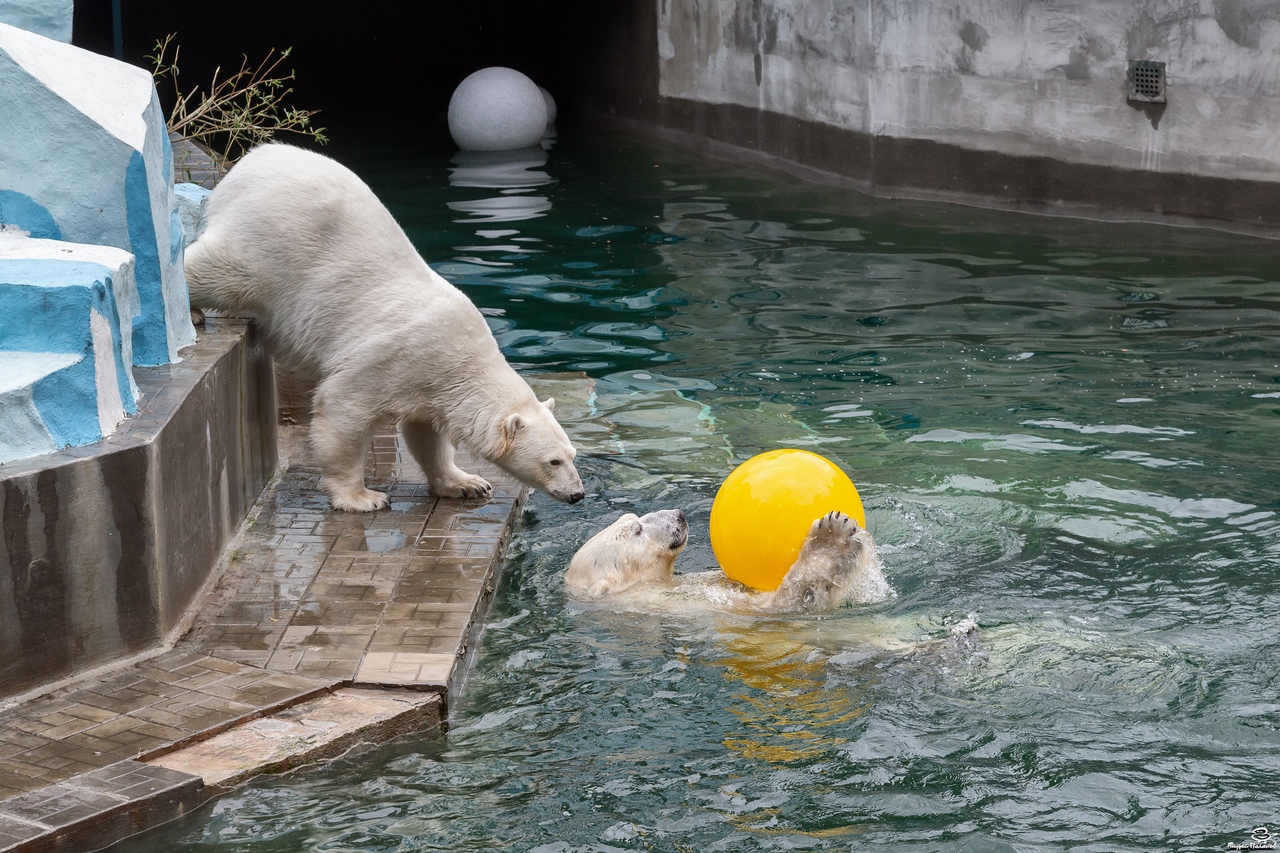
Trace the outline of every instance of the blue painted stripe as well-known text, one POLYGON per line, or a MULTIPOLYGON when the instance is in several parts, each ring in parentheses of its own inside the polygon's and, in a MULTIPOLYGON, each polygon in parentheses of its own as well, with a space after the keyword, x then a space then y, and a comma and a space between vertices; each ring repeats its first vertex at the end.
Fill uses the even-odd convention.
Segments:
POLYGON ((133 360, 136 365, 156 365, 169 363, 169 351, 162 270, 151 203, 151 198, 146 165, 141 153, 134 151, 127 166, 124 185, 126 214, 131 250, 135 257, 135 277, 142 310, 133 321, 133 360))
POLYGON ((32 396, 36 408, 51 436, 61 447, 88 444, 101 440, 102 436, 98 416, 96 380, 92 356, 53 373, 37 382, 33 387, 32 396))
POLYGON ((0 223, 14 226, 29 233, 30 237, 61 240, 62 236, 60 229, 51 213, 29 196, 13 190, 0 190, 0 223))

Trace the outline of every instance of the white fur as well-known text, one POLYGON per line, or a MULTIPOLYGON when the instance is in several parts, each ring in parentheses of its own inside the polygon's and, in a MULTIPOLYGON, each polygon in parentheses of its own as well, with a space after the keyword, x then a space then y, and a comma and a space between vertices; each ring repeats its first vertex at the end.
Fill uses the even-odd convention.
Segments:
POLYGON ((687 543, 687 526, 682 510, 664 510, 648 514, 641 518, 629 513, 621 516, 608 527, 598 533, 575 554, 565 575, 566 586, 574 594, 584 598, 595 598, 621 592, 639 584, 666 584, 674 574, 674 562, 687 543))
POLYGON ((758 593, 726 578, 720 570, 690 574, 674 575, 674 563, 688 538, 683 513, 669 509, 640 517, 628 513, 594 536, 574 555, 564 579, 571 594, 584 599, 611 597, 632 604, 664 609, 691 605, 698 608, 760 613, 824 613, 846 604, 879 602, 893 595, 885 576, 871 535, 842 513, 832 512, 815 520, 796 560, 776 591, 758 593))
POLYGON ((463 446, 527 484, 567 503, 582 499, 583 487, 573 463, 576 451, 552 414, 554 400, 539 402, 527 384, 506 363, 482 315, 463 293, 430 269, 388 211, 354 173, 327 157, 290 146, 275 144, 258 147, 237 164, 209 197, 205 233, 186 252, 186 269, 193 305, 251 316, 262 326, 274 357, 317 383, 313 404, 312 439, 322 474, 321 484, 337 509, 366 512, 387 505, 386 495, 363 487, 364 455, 374 428, 381 420, 397 421, 410 451, 426 473, 433 493, 450 497, 488 496, 489 482, 454 465, 454 446, 463 446))

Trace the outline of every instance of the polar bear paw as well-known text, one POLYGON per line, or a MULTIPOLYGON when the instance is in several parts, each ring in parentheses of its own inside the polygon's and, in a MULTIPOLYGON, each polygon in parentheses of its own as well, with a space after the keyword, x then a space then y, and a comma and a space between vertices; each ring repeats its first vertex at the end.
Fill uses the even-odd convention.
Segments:
POLYGON ((815 545, 840 547, 847 544, 857 533, 859 529, 857 523, 845 514, 839 511, 832 511, 814 521, 810 531, 810 538, 815 545))
POLYGON ((330 494, 331 502, 335 509, 350 512, 370 512, 385 508, 389 505, 389 497, 384 493, 363 488, 340 494, 330 494))
POLYGON ((489 498, 492 493, 492 485, 482 477, 464 472, 459 470, 456 475, 452 476, 447 480, 435 481, 430 482, 430 489, 432 493, 441 497, 456 498, 489 498))

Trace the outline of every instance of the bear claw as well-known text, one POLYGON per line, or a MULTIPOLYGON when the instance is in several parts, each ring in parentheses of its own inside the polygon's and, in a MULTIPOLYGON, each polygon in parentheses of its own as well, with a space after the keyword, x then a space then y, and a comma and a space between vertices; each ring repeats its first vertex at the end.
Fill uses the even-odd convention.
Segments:
POLYGON ((489 498, 492 493, 492 487, 489 482, 478 476, 472 476, 465 480, 449 484, 431 485, 431 491, 438 496, 452 498, 489 498))
POLYGON ((859 529, 857 523, 847 515, 837 510, 833 510, 815 521, 810 534, 810 539, 817 544, 824 541, 843 546, 855 537, 859 529))

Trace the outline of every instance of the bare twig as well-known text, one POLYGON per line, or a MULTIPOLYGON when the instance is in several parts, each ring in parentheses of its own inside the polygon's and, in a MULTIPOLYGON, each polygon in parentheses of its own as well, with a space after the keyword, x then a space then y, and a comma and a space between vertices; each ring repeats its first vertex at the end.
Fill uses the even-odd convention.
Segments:
POLYGON ((268 140, 277 132, 287 132, 305 135, 320 144, 328 143, 323 128, 313 126, 312 119, 319 111, 284 106, 282 101, 293 92, 294 70, 278 70, 291 53, 291 47, 278 52, 274 48, 254 67, 245 55, 238 71, 221 80, 222 68, 216 68, 208 90, 202 92, 198 85, 184 94, 179 79, 179 46, 173 42, 177 34, 170 34, 156 43, 155 54, 147 57, 152 63, 156 80, 169 80, 177 97, 169 121, 169 130, 202 143, 212 150, 220 150, 223 159, 230 162, 255 145, 268 140))

